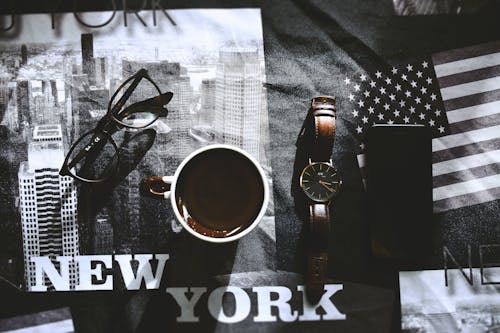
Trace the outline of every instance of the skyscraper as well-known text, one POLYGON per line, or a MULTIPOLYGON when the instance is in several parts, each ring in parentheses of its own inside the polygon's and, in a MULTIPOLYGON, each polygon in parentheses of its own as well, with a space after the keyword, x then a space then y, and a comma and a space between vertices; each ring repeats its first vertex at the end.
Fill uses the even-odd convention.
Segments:
POLYGON ((89 112, 92 110, 96 110, 107 109, 110 96, 109 95, 109 90, 103 87, 88 86, 87 75, 83 74, 84 75, 72 75, 71 96, 71 107, 72 131, 71 135, 73 141, 79 138, 84 133, 90 130, 96 125, 89 116, 89 112))
POLYGON ((216 79, 203 79, 201 85, 201 99, 200 116, 199 120, 200 124, 209 125, 213 125, 215 109, 216 84, 216 79))
POLYGON ((30 106, 30 112, 31 126, 38 125, 59 123, 60 116, 55 108, 53 95, 51 89, 50 81, 44 80, 30 80, 30 96, 29 100, 30 106))
POLYGON ((260 120, 262 85, 262 75, 257 49, 229 48, 222 48, 219 53, 219 60, 216 73, 216 101, 214 125, 217 141, 238 146, 251 154, 259 160, 260 132, 260 120))
POLYGON ((51 79, 50 81, 49 79, 50 87, 51 100, 54 106, 58 106, 58 98, 57 91, 56 80, 51 79))
POLYGON ((113 252, 113 227, 109 220, 110 218, 108 214, 106 209, 97 215, 95 224, 94 241, 94 252, 98 254, 109 254, 113 252))
MULTIPOLYGON (((25 275, 26 286, 29 291, 35 283, 35 267, 30 258, 34 256, 47 256, 54 260, 56 256, 73 256, 79 254, 79 244, 77 216, 77 192, 72 178, 68 176, 61 177, 58 173, 64 159, 61 125, 43 125, 35 126, 32 138, 28 148, 28 160, 20 164, 18 175, 23 244, 25 275)), ((77 268, 72 261, 70 267, 70 285, 73 289, 77 281, 77 268)), ((46 278, 46 283, 50 289, 50 285, 46 278)), ((57 262, 53 262, 57 268, 57 262)))
POLYGON ((15 101, 16 99, 17 81, 9 81, 7 84, 7 99, 6 110, 3 116, 4 116, 3 120, 6 124, 10 131, 17 134, 19 130, 19 122, 18 109, 15 101))
POLYGON ((89 81, 90 85, 95 85, 95 62, 93 48, 93 34, 89 33, 84 33, 86 34, 81 34, 81 40, 82 62, 82 72, 88 76, 89 81))
POLYGON ((16 90, 17 102, 18 116, 19 132, 23 137, 27 137, 27 131, 31 123, 30 102, 29 81, 25 80, 18 80, 16 90))
POLYGON ((5 68, 4 68, 0 66, 0 115, 3 115, 7 107, 7 106, 9 99, 9 92, 8 85, 10 77, 5 68))
POLYGON ((21 47, 21 65, 27 65, 28 54, 27 53, 27 47, 24 43, 21 47))
POLYGON ((104 87, 106 83, 107 77, 107 58, 103 57, 97 57, 99 58, 95 58, 95 85, 99 87, 104 87))

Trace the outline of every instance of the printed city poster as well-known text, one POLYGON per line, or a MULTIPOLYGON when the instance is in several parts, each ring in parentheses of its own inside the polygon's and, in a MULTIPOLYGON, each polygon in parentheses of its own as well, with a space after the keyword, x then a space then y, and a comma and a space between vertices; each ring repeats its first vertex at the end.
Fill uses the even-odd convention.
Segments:
POLYGON ((273 199, 258 227, 238 242, 225 245, 215 245, 202 242, 185 232, 176 220, 168 202, 141 194, 139 186, 142 177, 172 175, 183 158, 196 149, 214 143, 230 144, 245 150, 259 161, 266 173, 272 189, 266 95, 261 15, 259 9, 198 9, 196 10, 142 11, 137 15, 123 16, 108 12, 58 14, 54 22, 48 14, 21 15, 17 17, 15 28, 0 33, 0 209, 2 216, 0 227, 0 277, 19 288, 32 291, 155 289, 163 285, 197 285, 211 277, 244 272, 274 270, 276 255, 273 199), (174 97, 164 106, 168 111, 146 128, 115 126, 98 151, 106 163, 91 166, 93 170, 102 167, 107 176, 104 183, 91 183, 60 174, 66 155, 80 153, 110 110, 119 104, 126 88, 134 84, 133 76, 146 72, 149 78, 140 80, 130 97, 141 103, 141 96, 156 96, 171 91, 174 97))
POLYGON ((442 270, 431 270, 407 272, 399 272, 400 283, 402 326, 402 332, 420 332, 424 333, 451 332, 477 333, 490 332, 498 332, 500 328, 500 269, 486 264, 480 268, 464 267, 442 270))
POLYGON ((449 15, 472 14, 479 11, 487 5, 493 1, 489 0, 393 0, 394 7, 396 15, 406 16, 419 15, 449 15))

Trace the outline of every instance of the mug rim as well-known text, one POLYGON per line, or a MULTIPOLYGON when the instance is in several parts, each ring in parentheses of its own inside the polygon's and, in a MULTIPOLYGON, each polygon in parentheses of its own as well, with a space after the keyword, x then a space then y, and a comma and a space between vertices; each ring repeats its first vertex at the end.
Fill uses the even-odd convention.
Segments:
POLYGON ((173 176, 170 189, 170 198, 172 209, 177 219, 187 231, 199 239, 213 243, 225 243, 235 241, 243 237, 252 231, 261 221, 264 216, 268 206, 269 200, 269 186, 267 178, 262 167, 258 161, 246 151, 236 146, 225 144, 210 144, 194 151, 184 158, 177 168, 173 176), (226 149, 234 151, 242 155, 248 159, 258 171, 263 183, 263 201, 259 212, 256 218, 245 228, 241 231, 233 235, 226 237, 211 237, 199 233, 190 226, 180 213, 177 206, 176 197, 176 188, 178 177, 186 165, 196 156, 206 151, 216 149, 226 149))

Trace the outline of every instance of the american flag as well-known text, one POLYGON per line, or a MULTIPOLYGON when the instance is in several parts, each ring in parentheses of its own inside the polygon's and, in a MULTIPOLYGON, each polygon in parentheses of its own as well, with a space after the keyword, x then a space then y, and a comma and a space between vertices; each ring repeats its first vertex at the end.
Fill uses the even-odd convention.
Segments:
POLYGON ((399 67, 394 67, 388 71, 378 71, 372 75, 362 74, 354 78, 345 78, 344 82, 349 91, 348 98, 353 105, 349 115, 355 123, 361 152, 357 157, 363 179, 366 173, 366 167, 364 135, 369 127, 376 123, 393 124, 424 124, 433 130, 433 154, 433 196, 435 213, 500 199, 500 41, 435 54, 429 59, 399 67))

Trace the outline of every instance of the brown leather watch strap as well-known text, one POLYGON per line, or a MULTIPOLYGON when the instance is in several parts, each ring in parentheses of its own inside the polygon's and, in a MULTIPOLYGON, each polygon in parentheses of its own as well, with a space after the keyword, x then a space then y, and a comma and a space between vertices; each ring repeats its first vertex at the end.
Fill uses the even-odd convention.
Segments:
POLYGON ((306 281, 307 293, 309 299, 314 301, 319 299, 323 293, 328 264, 328 243, 330 231, 330 208, 328 204, 320 203, 310 204, 309 235, 307 261, 307 277, 306 281))
POLYGON ((326 161, 330 160, 334 143, 335 129, 335 98, 330 96, 320 96, 312 99, 311 104, 311 111, 314 118, 315 135, 312 154, 311 157, 313 161, 326 161))
MULTIPOLYGON (((309 230, 307 244, 307 277, 306 279, 307 295, 310 301, 314 303, 318 301, 323 293, 326 279, 328 264, 328 244, 330 232, 330 211, 329 202, 323 203, 310 203, 310 209, 309 230)), ((312 99, 310 112, 309 116, 312 116, 314 128, 314 136, 312 143, 311 161, 318 162, 325 162, 331 159, 334 142, 335 130, 335 97, 327 96, 319 96, 312 99)))

